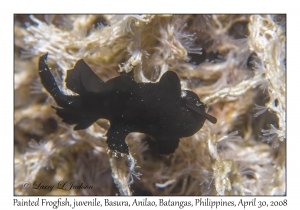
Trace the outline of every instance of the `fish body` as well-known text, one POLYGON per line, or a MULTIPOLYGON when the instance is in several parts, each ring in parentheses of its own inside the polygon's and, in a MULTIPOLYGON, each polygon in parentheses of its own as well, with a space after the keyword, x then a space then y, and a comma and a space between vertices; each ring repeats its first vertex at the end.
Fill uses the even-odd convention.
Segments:
POLYGON ((176 73, 171 71, 166 72, 157 83, 136 83, 133 77, 133 71, 129 73, 124 73, 116 77, 105 82, 100 79, 82 59, 76 63, 74 69, 68 70, 66 80, 66 87, 79 95, 71 96, 62 93, 49 69, 47 62, 47 54, 42 56, 39 61, 39 73, 42 83, 45 88, 53 97, 59 107, 53 107, 56 111, 57 115, 62 118, 62 121, 71 125, 75 125, 74 130, 78 130, 85 129, 102 117, 110 121, 110 127, 107 133, 107 142, 109 149, 123 153, 129 152, 125 139, 128 134, 132 132, 137 132, 144 133, 151 136, 156 140, 157 146, 157 150, 159 154, 172 154, 178 146, 179 138, 191 136, 199 130, 207 119, 214 123, 216 119, 205 112, 205 106, 194 92, 185 90, 186 94, 182 98, 180 81, 176 73))

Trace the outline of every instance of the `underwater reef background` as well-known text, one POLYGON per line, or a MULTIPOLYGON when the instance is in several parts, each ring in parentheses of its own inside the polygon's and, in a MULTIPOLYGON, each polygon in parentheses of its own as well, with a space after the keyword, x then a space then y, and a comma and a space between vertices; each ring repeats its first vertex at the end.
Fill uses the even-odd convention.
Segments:
POLYGON ((210 195, 284 195, 286 191, 286 24, 286 15, 125 15, 27 15, 23 14, 14 16, 14 68, 14 181, 15 195, 210 195), (193 136, 180 139, 179 146, 173 154, 158 156, 151 148, 152 140, 140 133, 130 133, 126 139, 130 151, 129 155, 117 154, 107 150, 105 133, 109 127, 109 121, 101 119, 85 130, 73 131, 73 126, 63 123, 51 107, 57 104, 42 86, 38 74, 38 59, 48 52, 48 63, 59 86, 64 93, 70 95, 74 94, 65 85, 66 71, 73 68, 76 62, 82 58, 104 82, 117 76, 122 72, 134 71, 135 81, 140 82, 157 82, 166 71, 175 71, 180 78, 182 89, 193 90, 207 106, 209 113, 219 121, 215 124, 206 121, 203 127, 193 136), (63 190, 59 189, 47 190, 36 190, 34 186, 57 185, 64 182, 82 184, 93 188, 63 190), (31 183, 32 187, 24 187, 24 182, 31 183))

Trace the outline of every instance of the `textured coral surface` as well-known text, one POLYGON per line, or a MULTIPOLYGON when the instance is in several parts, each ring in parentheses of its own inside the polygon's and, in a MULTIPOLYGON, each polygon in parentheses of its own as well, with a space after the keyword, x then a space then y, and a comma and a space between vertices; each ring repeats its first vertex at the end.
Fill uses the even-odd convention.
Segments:
POLYGON ((15 169, 14 186, 16 195, 208 195, 282 195, 286 193, 286 71, 285 58, 286 54, 285 15, 149 15, 15 15, 14 26, 15 43, 14 106, 14 146, 15 169), (56 103, 43 88, 38 77, 38 57, 48 52, 48 65, 63 92, 70 95, 74 94, 65 87, 66 72, 82 57, 98 76, 105 81, 117 76, 123 71, 134 71, 136 82, 157 82, 166 71, 174 71, 180 76, 182 89, 193 90, 207 106, 209 113, 217 118, 218 122, 214 125, 207 121, 202 128, 193 136, 180 139, 179 146, 173 154, 159 156, 151 150, 152 139, 142 134, 132 133, 127 136, 126 141, 130 149, 129 156, 107 150, 105 135, 110 123, 102 118, 85 130, 73 131, 72 126, 63 123, 50 106, 56 103), (39 184, 57 186, 60 181, 82 183, 93 188, 63 190, 59 189, 47 190, 33 189, 39 184), (25 187, 24 182, 31 183, 31 187, 25 187))

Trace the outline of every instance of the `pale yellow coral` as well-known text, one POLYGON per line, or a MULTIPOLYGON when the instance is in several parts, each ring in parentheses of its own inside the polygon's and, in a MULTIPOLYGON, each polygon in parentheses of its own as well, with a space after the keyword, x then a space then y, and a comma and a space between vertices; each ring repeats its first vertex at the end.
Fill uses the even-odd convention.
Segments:
POLYGON ((24 195, 112 195, 119 193, 123 195, 140 194, 163 195, 281 195, 285 193, 286 161, 286 83, 285 50, 286 40, 284 23, 285 15, 154 15, 141 15, 15 15, 15 119, 15 194, 24 195), (175 153, 168 156, 158 156, 147 145, 154 143, 142 134, 129 134, 126 140, 131 152, 128 156, 107 151, 105 135, 110 123, 104 120, 99 120, 86 130, 73 131, 72 126, 62 123, 50 106, 55 104, 54 100, 43 90, 38 78, 38 57, 48 52, 50 66, 65 93, 72 94, 65 86, 66 71, 74 66, 75 62, 83 57, 96 74, 105 81, 114 77, 123 71, 127 72, 134 71, 136 82, 157 82, 166 71, 174 71, 180 76, 182 88, 194 91, 208 107, 208 112, 218 119, 218 123, 213 126, 208 122, 193 136, 181 139, 175 153), (25 180, 32 182, 38 179, 52 180, 48 184, 64 180, 78 180, 95 187, 91 190, 51 191, 26 190, 22 186, 25 180), (22 56, 17 55, 20 50, 22 56))

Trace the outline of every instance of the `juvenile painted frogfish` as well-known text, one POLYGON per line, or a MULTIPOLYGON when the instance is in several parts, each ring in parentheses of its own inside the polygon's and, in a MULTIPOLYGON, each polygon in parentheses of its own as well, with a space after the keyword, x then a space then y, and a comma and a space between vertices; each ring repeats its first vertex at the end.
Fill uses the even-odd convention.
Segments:
POLYGON ((103 118, 110 121, 110 126, 107 132, 107 145, 110 150, 128 154, 129 149, 125 139, 128 134, 132 132, 137 132, 146 134, 155 139, 157 146, 157 152, 160 154, 170 154, 174 152, 178 146, 179 142, 179 138, 192 136, 202 127, 206 119, 212 123, 216 123, 217 119, 206 113, 205 106, 194 92, 186 90, 184 96, 180 93, 182 92, 179 78, 175 72, 169 71, 163 74, 158 83, 137 83, 134 79, 133 71, 126 73, 122 73, 118 76, 105 82, 98 77, 85 62, 83 59, 78 61, 73 69, 67 71, 66 81, 66 87, 70 90, 76 93, 76 95, 66 95, 62 93, 50 71, 47 61, 47 53, 39 58, 39 76, 44 87, 55 100, 59 107, 53 107, 62 121, 70 125, 75 125, 74 130, 86 129, 99 119, 103 118))

